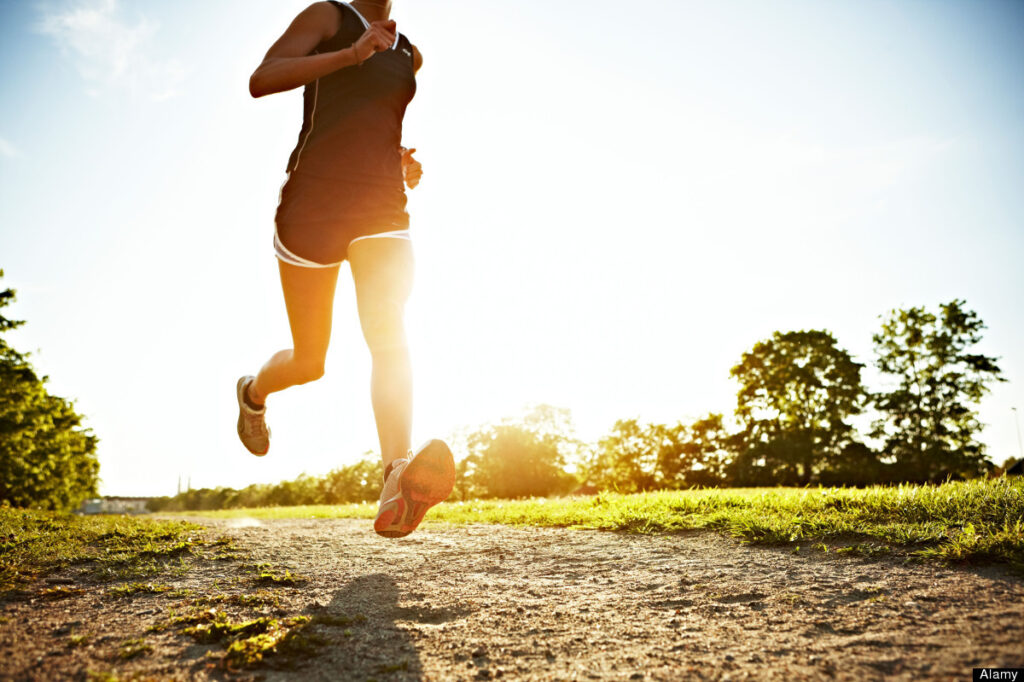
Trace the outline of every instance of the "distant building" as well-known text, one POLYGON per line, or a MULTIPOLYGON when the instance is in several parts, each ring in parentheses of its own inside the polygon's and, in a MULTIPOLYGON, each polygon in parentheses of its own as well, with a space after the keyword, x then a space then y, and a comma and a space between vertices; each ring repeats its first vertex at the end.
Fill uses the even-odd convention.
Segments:
POLYGON ((1005 474, 1009 476, 1024 476, 1024 459, 1020 459, 1014 464, 1006 470, 1005 474))
POLYGON ((76 512, 83 514, 133 514, 148 513, 147 504, 151 498, 145 497, 105 497, 85 500, 76 512))

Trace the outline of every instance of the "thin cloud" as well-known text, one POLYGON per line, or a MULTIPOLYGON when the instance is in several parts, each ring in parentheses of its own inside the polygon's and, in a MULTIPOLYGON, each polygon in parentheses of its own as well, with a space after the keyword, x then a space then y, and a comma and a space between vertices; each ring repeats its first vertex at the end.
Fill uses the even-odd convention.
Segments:
POLYGON ((86 92, 92 96, 98 96, 108 89, 126 89, 134 94, 141 94, 155 101, 165 100, 177 95, 177 88, 184 79, 184 70, 174 60, 155 60, 147 52, 159 27, 140 14, 133 20, 128 19, 119 8, 117 0, 70 0, 57 5, 50 3, 40 7, 41 16, 36 26, 37 31, 52 38, 63 54, 72 60, 86 84, 86 92))

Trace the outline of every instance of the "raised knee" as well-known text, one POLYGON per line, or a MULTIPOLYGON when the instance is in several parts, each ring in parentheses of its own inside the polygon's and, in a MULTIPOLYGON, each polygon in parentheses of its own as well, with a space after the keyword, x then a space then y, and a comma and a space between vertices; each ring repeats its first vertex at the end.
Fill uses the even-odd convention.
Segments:
POLYGON ((295 377, 298 383, 302 384, 318 380, 324 376, 325 369, 323 360, 306 360, 298 359, 294 361, 295 377))

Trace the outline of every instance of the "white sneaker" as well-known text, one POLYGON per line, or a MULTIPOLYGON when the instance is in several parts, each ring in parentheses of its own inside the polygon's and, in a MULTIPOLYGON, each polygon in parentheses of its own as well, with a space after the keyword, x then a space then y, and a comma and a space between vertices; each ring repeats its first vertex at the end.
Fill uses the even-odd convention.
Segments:
POLYGON ((250 407, 244 399, 245 391, 248 385, 255 377, 246 374, 238 380, 236 388, 236 395, 239 407, 239 415, 237 425, 237 431, 241 441, 248 451, 255 455, 260 456, 267 454, 269 447, 270 431, 265 422, 265 407, 257 411, 250 407))
POLYGON ((381 494, 379 511, 374 523, 376 533, 386 537, 403 537, 415 530, 428 510, 448 497, 453 490, 455 478, 455 468, 452 453, 444 442, 436 439, 427 442, 414 454, 410 453, 409 457, 393 461, 381 494))

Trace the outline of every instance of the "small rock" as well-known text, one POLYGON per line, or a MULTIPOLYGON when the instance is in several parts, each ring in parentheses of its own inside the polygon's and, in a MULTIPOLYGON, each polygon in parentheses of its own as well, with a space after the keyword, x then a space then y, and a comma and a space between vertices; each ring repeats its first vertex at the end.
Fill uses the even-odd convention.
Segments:
POLYGON ((475 658, 481 658, 486 656, 486 651, 484 647, 479 647, 473 651, 471 655, 475 658))
POLYGON ((476 677, 479 679, 491 679, 492 675, 491 670, 483 668, 477 672, 476 677))
POLYGON ((734 661, 735 659, 735 657, 734 656, 730 654, 726 654, 724 658, 727 661, 734 661))
POLYGON ((644 673, 640 672, 636 672, 632 674, 631 674, 629 679, 643 679, 644 677, 644 673))

